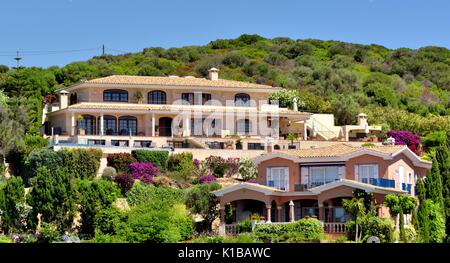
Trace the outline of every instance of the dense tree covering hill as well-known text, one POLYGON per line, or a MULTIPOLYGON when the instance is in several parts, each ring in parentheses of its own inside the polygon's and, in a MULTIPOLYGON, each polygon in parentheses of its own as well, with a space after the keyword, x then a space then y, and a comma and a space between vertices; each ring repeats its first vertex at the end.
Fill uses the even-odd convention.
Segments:
MULTIPOLYGON (((235 39, 221 39, 213 41, 205 46, 190 46, 179 48, 146 48, 140 53, 98 56, 84 62, 74 62, 63 67, 37 68, 25 68, 10 70, 4 66, 0 66, 0 89, 8 96, 23 96, 29 99, 32 112, 37 113, 41 111, 40 101, 42 97, 58 88, 71 85, 81 80, 119 74, 155 76, 166 75, 191 75, 199 77, 206 75, 208 69, 214 66, 220 68, 220 78, 261 83, 298 90, 305 104, 303 110, 314 112, 335 112, 344 107, 349 116, 362 110, 368 112, 370 121, 398 128, 398 118, 406 118, 405 123, 411 125, 413 131, 427 134, 434 126, 428 126, 427 121, 438 125, 438 130, 448 127, 450 111, 450 50, 441 47, 429 46, 415 50, 406 48, 391 50, 379 45, 365 45, 309 39, 303 40, 295 40, 288 38, 279 38, 267 39, 257 35, 243 35, 235 39), (411 122, 410 119, 416 119, 419 123, 411 122), (416 126, 424 126, 425 131, 416 126)), ((348 119, 337 116, 337 121, 341 123, 348 119)), ((40 115, 35 113, 34 122, 40 121, 40 115)))

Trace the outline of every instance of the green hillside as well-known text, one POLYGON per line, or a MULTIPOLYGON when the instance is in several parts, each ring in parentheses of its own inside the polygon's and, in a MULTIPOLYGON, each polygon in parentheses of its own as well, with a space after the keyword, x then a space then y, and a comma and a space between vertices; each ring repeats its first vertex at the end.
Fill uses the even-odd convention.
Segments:
POLYGON ((267 39, 257 35, 243 35, 235 39, 223 39, 212 41, 208 45, 166 49, 160 48, 145 48, 142 52, 115 56, 109 55, 96 57, 84 62, 74 62, 63 67, 10 69, 0 65, 0 89, 9 97, 25 97, 32 113, 30 117, 34 123, 39 122, 42 98, 56 89, 73 84, 81 80, 119 74, 155 76, 170 75, 182 75, 205 76, 208 69, 214 66, 220 68, 220 78, 267 84, 292 89, 297 89, 304 103, 302 110, 313 112, 330 112, 335 113, 338 123, 348 122, 350 116, 361 111, 367 112, 371 122, 385 125, 392 129, 408 129, 425 135, 434 130, 449 129, 450 101, 450 50, 440 47, 429 46, 415 50, 404 48, 392 50, 379 45, 365 45, 309 39, 297 40, 286 38, 267 39))

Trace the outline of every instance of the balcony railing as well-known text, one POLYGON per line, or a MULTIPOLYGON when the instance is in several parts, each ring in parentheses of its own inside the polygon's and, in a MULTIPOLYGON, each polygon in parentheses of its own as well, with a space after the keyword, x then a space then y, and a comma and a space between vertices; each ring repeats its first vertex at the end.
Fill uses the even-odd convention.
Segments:
POLYGON ((409 192, 407 193, 410 194, 411 194, 412 185, 411 184, 403 183, 402 184, 402 190, 409 192))
POLYGON ((390 188, 395 188, 395 180, 386 179, 380 178, 364 178, 360 180, 360 182, 373 185, 376 186, 390 188))

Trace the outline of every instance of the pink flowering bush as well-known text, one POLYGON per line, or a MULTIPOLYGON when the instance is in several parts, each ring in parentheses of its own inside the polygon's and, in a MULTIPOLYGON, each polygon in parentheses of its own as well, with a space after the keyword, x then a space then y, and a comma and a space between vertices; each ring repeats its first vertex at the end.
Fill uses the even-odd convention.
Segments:
POLYGON ((200 161, 197 159, 195 159, 194 158, 193 163, 197 169, 200 167, 200 161))
POLYGON ((420 156, 421 152, 420 145, 421 141, 420 136, 410 131, 402 130, 394 130, 387 132, 387 136, 395 139, 395 144, 398 145, 405 145, 412 151, 416 154, 420 156))
POLYGON ((124 194, 130 190, 133 187, 134 181, 133 177, 129 174, 126 173, 118 175, 114 178, 114 180, 118 185, 122 192, 124 194))
POLYGON ((202 184, 209 183, 216 181, 216 177, 209 173, 206 175, 202 176, 199 178, 199 182, 202 184))
POLYGON ((246 182, 251 183, 257 183, 257 180, 253 179, 249 179, 251 180, 246 180, 246 182))
POLYGON ((133 179, 136 179, 141 181, 147 184, 151 184, 153 179, 153 176, 157 175, 160 171, 160 169, 156 167, 150 162, 134 162, 129 165, 131 175, 133 179))
POLYGON ((228 158, 226 162, 228 166, 228 168, 226 173, 228 177, 230 177, 238 173, 239 173, 240 165, 240 158, 228 158))

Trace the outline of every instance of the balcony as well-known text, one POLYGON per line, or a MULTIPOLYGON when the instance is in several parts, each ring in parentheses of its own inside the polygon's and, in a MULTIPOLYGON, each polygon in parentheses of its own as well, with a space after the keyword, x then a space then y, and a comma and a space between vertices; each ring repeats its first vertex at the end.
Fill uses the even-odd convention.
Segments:
POLYGON ((373 185, 376 186, 388 188, 395 188, 395 180, 386 179, 380 178, 374 179, 376 178, 372 178, 366 179, 368 178, 364 178, 360 180, 360 182, 373 185))
POLYGON ((403 190, 407 192, 409 193, 407 194, 411 194, 412 185, 411 184, 403 183, 402 184, 402 190, 403 190))

